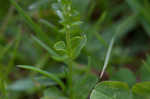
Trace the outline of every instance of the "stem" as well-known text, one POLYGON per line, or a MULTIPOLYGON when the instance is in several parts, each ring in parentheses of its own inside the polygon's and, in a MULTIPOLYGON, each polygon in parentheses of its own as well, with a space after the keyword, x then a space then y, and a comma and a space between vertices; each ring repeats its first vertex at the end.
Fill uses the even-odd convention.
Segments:
POLYGON ((73 86, 72 77, 73 79, 73 71, 72 73, 73 69, 72 68, 73 64, 72 60, 72 56, 71 52, 72 54, 71 47, 71 38, 69 30, 69 27, 66 27, 66 32, 67 30, 66 37, 67 49, 67 53, 69 57, 68 60, 68 64, 67 64, 69 69, 68 74, 68 80, 67 78, 68 82, 67 80, 68 84, 69 90, 70 99, 75 99, 74 95, 73 86))
POLYGON ((72 60, 69 60, 68 69, 69 67, 68 78, 68 85, 70 92, 69 91, 70 97, 70 99, 76 99, 74 97, 73 84, 72 80, 73 76, 73 72, 71 71, 73 71, 72 66, 72 60))
POLYGON ((71 57, 71 39, 70 32, 68 30, 70 29, 65 29, 69 32, 66 33, 66 37, 67 49, 67 53, 70 59, 71 57))

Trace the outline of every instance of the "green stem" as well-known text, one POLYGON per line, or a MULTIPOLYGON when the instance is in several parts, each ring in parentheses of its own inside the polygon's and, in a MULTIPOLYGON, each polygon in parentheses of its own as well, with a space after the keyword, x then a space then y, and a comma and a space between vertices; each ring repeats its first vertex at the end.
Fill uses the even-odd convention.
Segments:
POLYGON ((73 73, 72 64, 72 60, 69 60, 68 69, 69 67, 68 78, 68 84, 70 92, 69 91, 70 97, 70 99, 76 99, 74 97, 73 84, 72 79, 73 81, 72 77, 73 79, 73 73))
MULTIPOLYGON (((70 58, 71 58, 71 39, 70 32, 68 32, 66 33, 66 37, 67 49, 67 53, 70 58)), ((65 29, 68 31, 70 29, 65 29)))
POLYGON ((67 30, 66 37, 67 49, 67 53, 69 57, 67 61, 68 61, 68 65, 67 63, 69 69, 68 74, 68 83, 69 91, 70 99, 75 99, 74 95, 73 86, 72 77, 73 79, 73 74, 72 70, 73 72, 72 68, 73 64, 72 60, 72 56, 71 52, 72 54, 71 47, 71 38, 68 26, 66 29, 66 32, 67 30))

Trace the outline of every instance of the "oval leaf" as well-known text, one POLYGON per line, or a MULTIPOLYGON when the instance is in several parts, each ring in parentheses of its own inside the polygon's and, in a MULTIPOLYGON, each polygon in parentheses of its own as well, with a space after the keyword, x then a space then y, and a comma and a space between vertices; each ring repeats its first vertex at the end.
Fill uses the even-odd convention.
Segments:
POLYGON ((63 41, 59 41, 55 43, 54 46, 55 50, 60 51, 65 51, 65 42, 63 41))
POLYGON ((100 83, 96 85, 95 89, 93 90, 91 95, 90 98, 91 99, 129 99, 133 98, 131 97, 128 85, 125 83, 114 81, 107 81, 100 83))
POLYGON ((71 39, 71 43, 72 45, 71 44, 72 52, 72 58, 74 59, 79 56, 80 53, 84 46, 86 45, 87 39, 86 35, 82 35, 84 36, 78 36, 74 37, 71 39))

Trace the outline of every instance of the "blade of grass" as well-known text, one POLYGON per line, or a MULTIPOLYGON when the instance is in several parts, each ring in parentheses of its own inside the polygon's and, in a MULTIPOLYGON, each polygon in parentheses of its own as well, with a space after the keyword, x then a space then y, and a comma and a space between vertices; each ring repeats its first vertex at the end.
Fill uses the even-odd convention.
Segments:
POLYGON ((96 31, 94 32, 95 36, 100 42, 101 43, 106 47, 108 46, 106 42, 103 38, 97 31, 99 31, 99 30, 101 27, 100 26, 104 21, 106 17, 107 13, 105 12, 101 15, 103 16, 100 16, 97 22, 96 22, 94 27, 96 31))
POLYGON ((109 60, 112 49, 114 43, 114 39, 116 38, 113 37, 109 45, 108 49, 105 60, 104 65, 102 71, 100 75, 100 79, 101 79, 107 67, 109 60))
POLYGON ((145 7, 143 6, 145 5, 141 5, 138 0, 127 0, 127 2, 131 7, 135 12, 136 10, 136 13, 138 13, 142 15, 147 21, 149 24, 150 22, 150 16, 149 11, 150 9, 145 7))
MULTIPOLYGON (((111 52, 114 42, 115 39, 120 37, 120 35, 124 35, 123 31, 126 30, 127 26, 129 23, 131 21, 137 17, 137 15, 132 15, 130 16, 126 19, 118 26, 117 25, 116 32, 116 33, 111 40, 110 44, 109 45, 105 60, 104 65, 102 71, 100 75, 100 77, 101 79, 107 67, 109 60, 111 52), (119 33, 120 33, 120 34, 119 35, 119 33)), ((133 23, 135 23, 134 21, 133 23)))
POLYGON ((26 22, 30 27, 36 34, 36 35, 42 39, 44 41, 50 44, 51 44, 50 41, 49 37, 44 33, 40 26, 33 21, 31 17, 27 15, 24 11, 15 1, 16 0, 10 0, 13 5, 14 5, 18 12, 22 15, 26 22))
POLYGON ((14 41, 13 41, 10 43, 1 50, 0 55, 0 61, 1 61, 3 57, 13 45, 14 43, 14 41))
POLYGON ((44 24, 51 29, 55 31, 53 32, 55 32, 59 33, 58 28, 54 25, 43 19, 40 19, 40 22, 44 24))
POLYGON ((87 14, 87 20, 90 20, 90 18, 93 12, 96 5, 96 3, 95 2, 91 2, 91 4, 87 14))
POLYGON ((101 25, 104 21, 107 15, 107 12, 103 12, 103 13, 99 18, 95 25, 98 29, 100 24, 101 25))
MULTIPOLYGON (((2 98, 4 99, 8 99, 7 95, 6 84, 2 78, 0 80, 0 91, 2 94, 2 98)), ((1 96, 0 95, 0 97, 1 97, 1 96)))
POLYGON ((16 66, 24 69, 25 69, 34 71, 39 73, 53 80, 58 83, 63 90, 65 90, 65 86, 63 82, 55 75, 46 71, 40 69, 36 67, 24 65, 18 65, 16 66))
POLYGON ((7 95, 6 94, 6 90, 3 80, 0 80, 0 87, 2 95, 3 96, 7 95))
POLYGON ((11 19, 14 11, 14 7, 12 6, 11 6, 8 11, 7 15, 4 20, 0 29, 0 38, 2 36, 3 37, 4 32, 5 32, 9 22, 11 19))
POLYGON ((11 72, 14 65, 15 57, 16 59, 17 52, 20 42, 21 38, 21 34, 19 30, 18 32, 15 40, 14 48, 12 52, 12 56, 10 61, 9 61, 7 70, 6 71, 6 78, 10 72, 11 72))
POLYGON ((125 36, 128 32, 130 30, 136 26, 137 24, 136 25, 137 21, 137 14, 133 14, 129 16, 128 16, 121 20, 117 27, 116 28, 116 34, 117 38, 121 39, 121 37, 124 37, 124 34, 125 36))

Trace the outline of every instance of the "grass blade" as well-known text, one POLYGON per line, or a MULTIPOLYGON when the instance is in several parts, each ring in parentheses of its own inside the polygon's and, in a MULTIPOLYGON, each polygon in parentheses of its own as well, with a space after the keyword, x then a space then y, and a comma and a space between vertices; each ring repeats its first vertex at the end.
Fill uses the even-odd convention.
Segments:
POLYGON ((47 72, 36 67, 24 65, 18 65, 18 67, 25 69, 31 70, 39 73, 55 81, 60 85, 63 90, 65 90, 65 86, 63 82, 55 75, 51 73, 47 72))
POLYGON ((41 24, 42 23, 51 29, 55 31, 53 32, 59 33, 58 29, 59 30, 55 25, 54 25, 50 23, 46 20, 42 19, 40 19, 41 24))
POLYGON ((8 64, 8 67, 6 71, 6 78, 12 70, 14 66, 15 61, 17 54, 18 49, 21 39, 21 34, 19 30, 17 34, 18 35, 16 35, 14 47, 13 49, 11 58, 8 64))
POLYGON ((16 0, 10 0, 13 5, 14 5, 18 12, 22 15, 26 22, 30 27, 37 35, 39 37, 46 42, 50 43, 50 39, 48 37, 43 31, 40 26, 33 21, 31 17, 27 15, 24 11, 15 1, 16 0))
POLYGON ((100 77, 101 79, 103 75, 105 70, 107 67, 109 60, 112 49, 114 42, 114 37, 113 37, 109 45, 109 46, 106 56, 103 68, 101 73, 100 77))
POLYGON ((2 79, 0 79, 0 92, 2 93, 2 97, 5 99, 8 99, 7 95, 6 84, 4 80, 2 79))
POLYGON ((150 22, 150 16, 149 11, 150 9, 145 7, 143 6, 145 5, 141 5, 138 0, 127 0, 127 4, 128 2, 129 6, 132 6, 130 7, 138 13, 142 15, 144 19, 145 18, 149 24, 150 22))
POLYGON ((7 50, 11 50, 9 49, 13 46, 14 42, 13 40, 11 43, 10 43, 5 47, 1 50, 0 55, 0 60, 2 60, 3 56, 9 51, 7 50))

